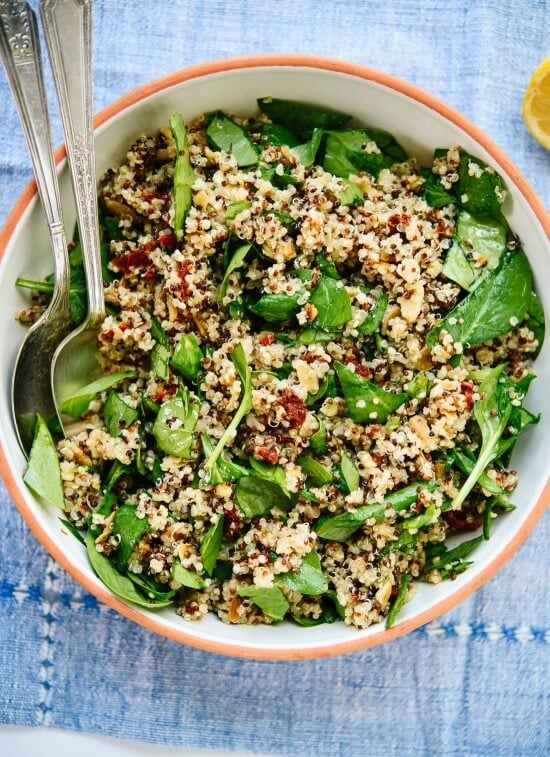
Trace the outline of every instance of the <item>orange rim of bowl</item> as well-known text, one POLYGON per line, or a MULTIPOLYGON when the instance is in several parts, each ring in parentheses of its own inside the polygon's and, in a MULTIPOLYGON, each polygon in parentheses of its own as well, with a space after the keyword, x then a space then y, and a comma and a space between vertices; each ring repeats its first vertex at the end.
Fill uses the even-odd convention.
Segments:
MULTIPOLYGON (((126 604, 100 585, 96 584, 84 570, 73 564, 64 552, 44 530, 19 489, 18 482, 9 466, 5 452, 0 445, 0 472, 9 493, 26 523, 40 542, 56 561, 83 587, 98 599, 126 617, 151 631, 175 641, 214 653, 253 659, 286 660, 316 658, 354 652, 387 642, 406 634, 442 615, 464 600, 481 586, 515 553, 536 524, 550 499, 550 478, 526 521, 506 546, 480 573, 451 595, 410 619, 397 624, 389 630, 383 628, 369 636, 342 642, 294 648, 250 648, 238 643, 215 641, 191 635, 187 631, 169 627, 156 618, 148 616, 126 604)), ((429 108, 461 128, 480 144, 505 171, 528 202, 546 234, 550 239, 550 219, 538 197, 520 172, 493 141, 459 112, 417 86, 378 70, 329 58, 301 55, 274 54, 233 58, 201 64, 177 71, 148 83, 125 95, 99 112, 94 121, 96 128, 132 105, 162 90, 186 81, 213 74, 241 69, 273 67, 297 67, 319 69, 348 75, 373 82, 403 94, 429 108)), ((17 201, 0 234, 0 258, 4 254, 10 239, 25 210, 36 193, 35 181, 31 181, 17 201)), ((66 155, 61 146, 56 152, 57 163, 66 155)))

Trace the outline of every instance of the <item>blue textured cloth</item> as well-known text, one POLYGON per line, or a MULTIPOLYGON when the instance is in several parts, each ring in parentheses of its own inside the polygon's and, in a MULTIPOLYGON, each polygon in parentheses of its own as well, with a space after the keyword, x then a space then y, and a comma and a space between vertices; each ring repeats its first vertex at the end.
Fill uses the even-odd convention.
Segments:
MULTIPOLYGON (((23 524, 4 489, 0 487, 0 723, 39 724, 156 742, 290 754, 371 755, 542 755, 550 752, 550 614, 547 578, 550 519, 547 513, 518 555, 474 597, 433 624, 388 645, 341 658, 307 662, 279 663, 241 661, 203 653, 157 637, 100 605, 57 567, 23 524)), ((533 68, 550 50, 550 3, 545 1, 389 0, 332 0, 252 1, 156 0, 152 2, 95 2, 95 100, 97 109, 145 81, 186 65, 225 56, 269 52, 303 52, 337 57, 381 68, 423 86, 465 113, 493 137, 525 173, 548 206, 550 199, 550 156, 529 137, 520 118, 521 97, 533 68)), ((0 221, 4 221, 14 200, 30 178, 29 160, 4 75, 0 79, 0 221)), ((56 142, 62 138, 55 116, 56 142)))

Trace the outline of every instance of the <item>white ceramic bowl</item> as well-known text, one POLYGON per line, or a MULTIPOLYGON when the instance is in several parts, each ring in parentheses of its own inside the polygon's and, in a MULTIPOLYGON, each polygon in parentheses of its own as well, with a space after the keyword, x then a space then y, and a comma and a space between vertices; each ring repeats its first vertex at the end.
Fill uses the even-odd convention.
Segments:
MULTIPOLYGON (((272 626, 225 626, 212 614, 198 622, 185 621, 169 608, 159 612, 136 609, 113 596, 94 575, 82 546, 60 525, 57 509, 36 501, 20 479, 26 462, 19 448, 12 421, 9 388, 15 355, 25 330, 13 320, 14 311, 26 302, 25 294, 15 289, 14 282, 19 274, 46 275, 52 268, 43 216, 32 184, 18 201, 0 237, 0 330, 3 336, 3 358, 0 369, 0 471, 20 512, 47 550, 83 586, 101 600, 151 630, 187 644, 224 654, 273 659, 317 657, 351 651, 384 642, 407 632, 448 610, 485 582, 516 549, 530 531, 550 497, 548 450, 550 446, 550 338, 536 361, 537 379, 529 392, 528 407, 544 414, 540 423, 526 433, 514 453, 512 466, 520 472, 519 485, 513 496, 518 509, 495 522, 490 541, 482 543, 476 552, 474 565, 454 581, 434 586, 420 583, 415 597, 404 607, 397 625, 388 632, 380 624, 361 631, 339 623, 303 629, 290 622, 272 626)), ((294 56, 270 56, 221 61, 181 71, 138 89, 106 109, 97 117, 96 148, 98 174, 117 162, 140 133, 151 131, 166 123, 171 112, 181 111, 186 121, 212 109, 224 109, 241 114, 252 114, 259 96, 269 95, 313 102, 352 114, 358 123, 385 128, 394 134, 410 154, 428 163, 435 147, 460 145, 495 168, 504 178, 510 192, 504 210, 513 230, 519 235, 532 265, 545 310, 550 314, 550 289, 541 285, 550 275, 549 243, 550 223, 539 201, 515 167, 487 137, 458 113, 416 87, 376 71, 331 60, 294 56)), ((71 229, 75 219, 68 175, 62 160, 60 174, 67 229, 71 229)))

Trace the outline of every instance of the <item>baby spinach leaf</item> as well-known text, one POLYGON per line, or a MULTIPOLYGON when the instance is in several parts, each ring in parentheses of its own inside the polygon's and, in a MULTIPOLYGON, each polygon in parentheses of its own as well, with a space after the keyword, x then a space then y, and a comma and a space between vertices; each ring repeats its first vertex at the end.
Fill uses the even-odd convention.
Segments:
POLYGON ((236 484, 235 491, 235 500, 244 517, 249 520, 264 515, 268 515, 274 507, 287 512, 292 504, 291 500, 280 486, 274 482, 255 475, 239 478, 236 484))
POLYGON ((141 574, 136 574, 129 571, 126 575, 130 578, 132 582, 142 590, 146 597, 147 597, 151 600, 171 602, 176 592, 173 590, 165 590, 159 587, 159 584, 145 575, 141 574))
POLYGON ((242 266, 247 255, 252 248, 252 244, 244 244, 237 249, 230 261, 227 267, 222 281, 219 288, 216 300, 220 304, 223 300, 226 294, 230 275, 236 270, 242 266))
POLYGON ((327 450, 326 427, 324 420, 318 416, 319 429, 310 437, 310 448, 314 454, 319 455, 325 454, 327 450))
POLYGON ((61 518, 59 518, 60 521, 65 527, 81 544, 85 545, 85 540, 83 535, 73 523, 68 520, 61 518))
POLYGON ((170 116, 169 123, 176 146, 176 158, 173 179, 173 226, 178 240, 183 239, 185 220, 192 204, 192 186, 195 180, 195 174, 190 162, 187 132, 183 118, 181 114, 174 114, 170 116))
POLYGON ((406 160, 406 154, 398 143, 389 133, 379 129, 369 129, 338 131, 329 131, 327 135, 323 166, 325 170, 338 176, 345 178, 360 171, 364 171, 376 177, 383 168, 390 168, 394 163, 406 160), (375 142, 380 152, 367 152, 365 148, 370 142, 375 142))
POLYGON ((439 178, 432 172, 431 168, 420 168, 420 175, 425 179, 424 190, 424 200, 433 208, 439 208, 456 203, 456 198, 443 187, 439 178))
MULTIPOLYGON (((230 460, 221 453, 216 462, 209 470, 203 480, 204 485, 214 484, 236 480, 244 476, 250 475, 251 471, 247 468, 230 460)), ((205 458, 208 459, 214 450, 214 445, 206 434, 201 434, 201 441, 205 458)))
POLYGON ((380 556, 385 556, 393 552, 398 551, 408 555, 414 554, 418 538, 418 533, 414 534, 407 530, 403 530, 402 532, 396 540, 389 543, 379 552, 380 556))
POLYGON ((248 305, 248 309, 254 314, 269 322, 277 323, 286 321, 293 317, 300 308, 299 302, 303 297, 303 292, 301 290, 291 295, 281 294, 264 294, 254 303, 248 305))
POLYGON ((212 576, 215 567, 222 541, 223 535, 224 519, 223 515, 217 515, 215 524, 208 529, 203 538, 200 545, 200 553, 203 566, 208 575, 212 576))
POLYGON ((133 582, 126 576, 120 573, 109 559, 97 551, 94 537, 89 530, 85 537, 87 553, 90 563, 95 573, 105 585, 109 589, 117 596, 136 605, 150 609, 157 609, 169 605, 172 600, 158 600, 152 601, 142 595, 135 587, 133 582))
POLYGON ((169 373, 170 351, 168 347, 160 343, 156 343, 151 351, 150 361, 151 359, 151 370, 155 378, 165 381, 169 378, 169 373))
POLYGON ((105 481, 105 491, 109 492, 122 477, 126 475, 130 475, 134 473, 133 465, 126 465, 117 460, 115 460, 110 468, 105 481))
POLYGON ((282 621, 289 608, 289 605, 282 591, 277 587, 264 588, 251 585, 241 586, 238 590, 238 595, 242 597, 248 598, 266 615, 275 621, 282 621))
POLYGON ((216 112, 209 117, 206 132, 207 137, 211 145, 216 149, 232 154, 240 167, 249 166, 258 163, 258 152, 245 129, 221 112, 216 112))
POLYGON ((357 467, 351 456, 344 452, 341 459, 340 466, 341 473, 349 494, 360 488, 360 475, 357 467))
POLYGON ((397 617, 407 600, 408 596, 408 589, 410 581, 410 576, 405 574, 401 579, 397 595, 388 613, 385 625, 386 629, 390 628, 395 624, 397 617))
POLYGON ((425 372, 420 372, 407 384, 407 393, 412 397, 421 400, 427 397, 433 384, 433 380, 429 378, 425 372))
POLYGON ((314 405, 322 399, 326 394, 327 390, 329 386, 329 378, 327 374, 319 385, 319 389, 314 393, 308 395, 305 401, 306 406, 310 407, 314 405))
POLYGON ((23 476, 24 482, 35 494, 63 510, 64 506, 64 493, 58 456, 56 446, 46 423, 41 416, 37 414, 33 441, 26 470, 23 476))
POLYGON ((386 292, 380 292, 374 304, 368 312, 365 318, 357 328, 358 334, 362 336, 372 334, 378 330, 385 314, 388 303, 388 296, 386 292))
POLYGON ((274 210, 270 209, 269 210, 265 210, 260 214, 264 217, 267 216, 271 216, 277 219, 284 226, 289 230, 294 230, 297 224, 296 220, 289 215, 289 214, 274 210))
MULTIPOLYGON (((456 467, 467 476, 471 474, 475 465, 475 458, 471 459, 464 451, 456 446, 449 454, 449 456, 456 467)), ((506 491, 500 486, 483 471, 477 480, 477 484, 482 487, 490 493, 499 495, 506 496, 506 491)))
POLYGON ((436 510, 434 505, 429 505, 423 512, 417 515, 404 519, 402 523, 402 527, 410 531, 417 531, 434 523, 437 518, 436 510))
POLYGON ((251 409, 252 405, 252 374, 247 362, 246 356, 241 342, 234 349, 231 355, 231 359, 234 364, 240 379, 242 387, 240 404, 231 422, 220 438, 211 454, 205 462, 205 470, 211 471, 225 446, 234 439, 238 427, 241 421, 251 409))
POLYGON ((456 186, 456 194, 463 209, 471 212, 499 216, 500 208, 504 198, 505 186, 500 176, 491 168, 478 158, 475 158, 462 150, 460 151, 459 179, 456 186))
POLYGON ((324 129, 338 129, 348 122, 351 116, 336 111, 297 101, 268 97, 257 99, 259 109, 273 122, 291 130, 301 136, 308 136, 315 128, 324 129))
POLYGON ((442 269, 442 273, 449 279, 457 284, 467 291, 470 291, 476 279, 476 273, 473 267, 469 261, 465 252, 461 245, 455 239, 447 254, 442 269))
POLYGON ((322 274, 336 280, 340 280, 340 275, 333 260, 329 258, 326 254, 320 253, 316 255, 315 261, 316 265, 320 268, 322 274))
POLYGON ((306 455, 302 455, 297 458, 297 462, 310 481, 315 486, 322 486, 331 483, 333 480, 333 475, 328 469, 313 458, 306 455))
POLYGON ((293 132, 289 129, 279 124, 271 123, 264 123, 258 130, 263 143, 276 146, 282 145, 286 145, 290 147, 296 147, 299 143, 293 132))
POLYGON ((332 541, 345 542, 369 519, 381 520, 385 518, 386 510, 390 508, 397 512, 406 511, 418 498, 420 488, 424 488, 431 492, 438 486, 435 481, 430 482, 418 481, 388 495, 379 503, 374 503, 362 506, 352 511, 347 511, 335 516, 324 516, 318 520, 315 526, 315 531, 320 538, 332 541))
POLYGON ((538 342, 538 345, 533 357, 538 356, 543 345, 545 334, 545 316, 540 300, 534 291, 532 291, 530 297, 527 312, 527 326, 534 334, 538 342))
POLYGON ((181 391, 178 395, 162 404, 153 425, 152 432, 158 447, 167 454, 184 459, 194 459, 193 446, 195 435, 195 429, 197 424, 199 412, 199 403, 190 400, 188 391, 181 391))
POLYGON ((305 595, 317 595, 324 594, 328 589, 328 582, 326 577, 322 570, 320 557, 316 551, 312 549, 302 560, 299 570, 295 573, 291 571, 283 574, 278 574, 275 579, 276 583, 284 584, 290 589, 305 595))
POLYGON ((498 267, 492 271, 486 271, 480 276, 478 285, 434 328, 427 334, 426 343, 431 350, 439 341, 439 335, 443 329, 450 334, 454 342, 459 342, 465 347, 482 343, 509 332, 525 317, 530 302, 532 287, 532 275, 529 263, 522 250, 511 252, 506 251, 501 257, 498 267))
POLYGON ((346 412, 356 423, 385 422, 390 414, 404 403, 410 399, 409 394, 404 392, 394 393, 382 389, 372 382, 351 370, 342 363, 335 362, 334 367, 346 401, 346 412))
POLYGON ((250 201, 238 201, 232 202, 228 204, 225 216, 225 220, 228 221, 232 220, 244 210, 249 209, 252 204, 250 201))
POLYGON ((310 302, 317 310, 317 315, 315 321, 315 325, 322 329, 341 329, 351 319, 352 315, 350 298, 345 288, 342 283, 329 276, 321 274, 317 285, 314 289, 310 296, 310 302))
POLYGON ((453 549, 449 550, 445 549, 445 551, 438 554, 431 554, 428 548, 426 554, 427 561, 423 572, 426 574, 434 570, 439 570, 443 568, 449 568, 454 564, 469 556, 483 540, 483 535, 463 542, 453 549))
POLYGON ((150 332, 153 339, 159 344, 169 347, 169 341, 167 335, 165 331, 156 317, 150 314, 151 323, 150 332))
POLYGON ((287 497, 291 496, 287 486, 285 472, 283 467, 260 461, 251 456, 250 460, 250 464, 254 474, 269 481, 272 481, 280 487, 287 497))
POLYGON ((104 412, 104 418, 105 424, 110 435, 114 437, 118 437, 123 429, 129 428, 138 418, 139 414, 137 410, 124 401, 120 395, 113 391, 110 391, 105 403, 104 412))
POLYGON ((137 372, 133 370, 126 370, 107 375, 85 386, 62 403, 60 407, 60 413, 76 418, 82 417, 86 412, 90 403, 98 393, 102 392, 115 386, 126 378, 133 378, 137 376, 137 372))
POLYGON ((364 200, 364 194, 357 184, 350 182, 340 194, 339 201, 341 205, 351 207, 362 204, 364 200))
POLYGON ((189 381, 195 381, 200 370, 203 354, 194 333, 190 333, 182 335, 174 350, 170 363, 173 369, 189 381))
POLYGON ((113 533, 119 537, 119 541, 116 553, 116 563, 120 571, 126 568, 129 558, 135 546, 141 537, 149 530, 150 526, 148 519, 146 517, 142 518, 137 518, 137 507, 130 505, 123 505, 116 510, 113 521, 112 528, 113 533))
POLYGON ((458 214, 455 235, 465 253, 472 252, 487 258, 486 267, 491 270, 497 267, 501 257, 505 250, 508 236, 508 227, 502 215, 496 217, 476 215, 463 210, 458 214))
POLYGON ((487 467, 496 457, 498 453, 498 444, 509 421, 513 406, 511 403, 509 383, 504 380, 503 373, 506 367, 503 363, 490 371, 487 376, 481 383, 479 389, 481 399, 474 403, 473 414, 481 431, 482 441, 477 460, 471 472, 452 502, 451 509, 459 509, 487 467))
POLYGON ((175 559, 172 564, 171 573, 173 580, 185 587, 197 590, 202 590, 205 586, 204 580, 194 571, 189 570, 182 565, 179 559, 175 559))
POLYGON ((303 345, 309 345, 319 343, 326 343, 338 339, 339 335, 337 331, 326 331, 314 328, 307 328, 300 333, 296 342, 303 345))
POLYGON ((305 143, 292 148, 292 151, 304 167, 309 167, 313 165, 323 137, 323 130, 319 128, 315 128, 309 141, 305 143))

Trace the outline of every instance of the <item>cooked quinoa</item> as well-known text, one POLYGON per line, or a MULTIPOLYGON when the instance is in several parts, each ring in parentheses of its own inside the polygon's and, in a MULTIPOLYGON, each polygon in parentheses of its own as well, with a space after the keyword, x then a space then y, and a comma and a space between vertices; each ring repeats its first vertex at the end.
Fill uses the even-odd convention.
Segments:
MULTIPOLYGON (((87 529, 96 550, 153 602, 172 602, 182 618, 195 620, 212 611, 225 623, 272 623, 286 615, 306 626, 338 619, 362 629, 383 620, 398 599, 401 606, 420 580, 434 583, 453 578, 470 564, 458 555, 447 561, 444 542, 451 535, 489 530, 490 520, 511 507, 506 499, 518 482, 505 451, 491 459, 465 497, 459 495, 482 445, 475 407, 488 399, 482 383, 498 367, 512 406, 520 409, 541 339, 524 308, 498 336, 474 344, 462 343, 441 321, 469 295, 444 269, 457 238, 457 215, 467 212, 468 196, 457 197, 462 153, 457 146, 437 153, 431 170, 420 169, 414 157, 342 177, 327 169, 326 160, 309 163, 289 144, 269 144, 269 118, 262 112, 249 119, 231 117, 258 154, 250 166, 216 145, 206 132, 210 119, 202 116, 187 126, 191 197, 181 234, 175 227, 174 175, 177 151, 170 128, 137 138, 120 164, 107 171, 100 184, 104 242, 108 255, 105 294, 109 312, 100 330, 99 346, 105 374, 128 372, 113 386, 99 392, 58 444, 66 517, 79 530, 87 529), (334 516, 351 515, 352 526, 339 537, 334 516), (450 202, 428 203, 434 183, 450 202), (224 274, 238 253, 243 259, 228 276, 224 274), (396 506, 401 492, 410 493, 404 505, 396 506), (232 434, 231 423, 244 410, 232 434)), ((461 241, 471 276, 483 276, 495 269, 485 246, 461 241)), ((470 156, 466 171, 472 181, 495 172, 470 156)), ((359 151, 372 158, 384 154, 375 139, 366 138, 359 151)), ((509 414, 501 432, 502 441, 520 434, 509 414)), ((502 255, 519 255, 519 241, 509 235, 502 255)), ((32 322, 32 308, 21 317, 32 322)))

